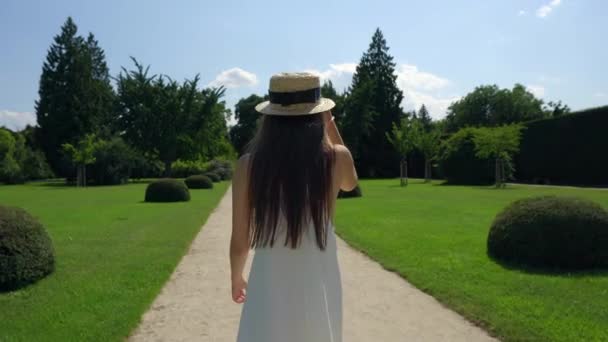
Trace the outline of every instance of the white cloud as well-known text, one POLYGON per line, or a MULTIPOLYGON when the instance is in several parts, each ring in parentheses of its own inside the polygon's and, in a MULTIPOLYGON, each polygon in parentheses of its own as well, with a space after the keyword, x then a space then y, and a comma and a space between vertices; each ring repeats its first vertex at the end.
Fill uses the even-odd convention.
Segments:
POLYGON ((544 18, 548 16, 555 8, 561 4, 561 0, 553 0, 548 3, 540 7, 536 10, 536 16, 540 18, 544 18))
MULTIPOLYGON (((407 64, 401 64, 396 67, 397 81, 397 85, 404 93, 404 100, 403 105, 406 110, 419 109, 422 104, 426 106, 432 116, 437 119, 444 117, 447 109, 451 103, 461 98, 457 96, 441 96, 439 93, 451 84, 450 80, 428 72, 419 70, 418 66, 407 64)), ((357 63, 342 63, 340 64, 330 64, 328 69, 324 70, 310 69, 305 71, 317 74, 324 81, 329 79, 333 81, 337 89, 350 84, 352 77, 356 70, 357 63)))
POLYGON ((338 78, 345 76, 351 76, 355 73, 357 65, 356 63, 342 63, 340 64, 330 64, 330 68, 323 71, 320 71, 316 69, 310 69, 305 71, 318 75, 320 77, 322 82, 329 80, 335 81, 338 78))
POLYGON ((397 85, 404 93, 404 100, 403 105, 406 110, 414 109, 418 110, 423 103, 426 106, 433 118, 438 119, 443 118, 450 104, 460 98, 459 96, 443 96, 438 92, 449 86, 452 83, 447 79, 431 73, 419 70, 416 65, 403 64, 398 66, 396 71, 397 75, 397 85))
POLYGON ((0 127, 5 127, 11 130, 16 131, 24 129, 28 125, 36 125, 36 117, 35 113, 29 112, 18 112, 6 110, 0 110, 0 127))
POLYGON ((404 109, 409 110, 419 110, 423 103, 431 115, 435 119, 440 119, 445 117, 448 107, 454 102, 462 98, 459 96, 455 96, 443 97, 410 89, 404 89, 404 109))
POLYGON ((600 98, 604 98, 608 97, 608 94, 607 94, 603 92, 596 92, 595 94, 594 92, 594 97, 600 98))
POLYGON ((539 98, 541 98, 544 96, 545 92, 545 87, 540 85, 535 85, 531 84, 526 86, 527 90, 529 91, 535 96, 539 98))
POLYGON ((256 75, 252 73, 237 67, 222 71, 215 79, 208 84, 208 86, 213 87, 223 86, 227 88, 251 87, 257 85, 258 81, 256 75))
POLYGON ((527 15, 527 11, 523 10, 519 10, 518 15, 519 16, 525 16, 527 15))
POLYGON ((559 77, 543 75, 542 75, 538 77, 538 81, 544 83, 548 83, 557 85, 562 84, 563 80, 559 77))
POLYGON ((398 77, 397 82, 402 89, 410 89, 410 88, 429 91, 436 90, 446 87, 450 82, 446 79, 427 72, 420 71, 417 66, 413 65, 403 64, 398 67, 396 72, 398 77))

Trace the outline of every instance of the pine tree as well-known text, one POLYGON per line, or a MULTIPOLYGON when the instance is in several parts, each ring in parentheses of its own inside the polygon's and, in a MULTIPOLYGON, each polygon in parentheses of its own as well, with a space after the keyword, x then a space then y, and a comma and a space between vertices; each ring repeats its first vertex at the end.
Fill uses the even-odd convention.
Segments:
POLYGON ((86 43, 86 48, 88 53, 84 54, 86 58, 90 58, 91 68, 91 86, 89 89, 90 93, 88 97, 89 113, 92 119, 93 131, 95 131, 100 138, 109 138, 116 130, 116 116, 113 108, 115 96, 110 80, 109 69, 105 60, 105 54, 92 33, 89 33, 86 43))
POLYGON ((345 107, 344 128, 344 134, 356 160, 359 172, 364 176, 379 177, 396 176, 398 172, 399 155, 386 138, 386 132, 390 131, 394 123, 398 125, 403 112, 401 105, 403 94, 396 84, 395 64, 392 57, 388 53, 389 49, 381 31, 377 29, 373 36, 372 41, 368 49, 363 55, 353 77, 345 107))
POLYGON ((432 119, 425 105, 423 103, 419 110, 417 115, 417 119, 421 124, 424 129, 425 132, 429 132, 432 128, 432 119))
POLYGON ((77 35, 77 26, 69 16, 48 51, 46 59, 44 63, 39 86, 39 99, 36 103, 36 111, 38 127, 36 134, 37 141, 43 149, 52 168, 60 175, 66 175, 69 171, 69 164, 62 156, 61 145, 65 143, 75 144, 88 133, 99 133, 106 128, 112 113, 113 92, 110 82, 108 70, 103 52, 92 34, 86 39, 77 35))

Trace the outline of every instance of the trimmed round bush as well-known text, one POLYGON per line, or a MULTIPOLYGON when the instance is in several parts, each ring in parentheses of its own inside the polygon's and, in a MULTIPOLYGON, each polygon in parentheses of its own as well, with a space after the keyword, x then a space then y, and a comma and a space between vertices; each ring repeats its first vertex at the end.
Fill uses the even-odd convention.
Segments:
POLYGON ((338 198, 349 198, 360 197, 362 196, 362 192, 360 187, 357 185, 354 189, 350 191, 346 191, 340 190, 338 194, 338 198))
POLYGON ((233 166, 231 161, 226 160, 214 159, 209 164, 207 171, 218 174, 222 180, 227 180, 231 178, 233 173, 232 168, 233 166))
POLYGON ((209 189, 213 188, 213 184, 212 180, 208 177, 204 175, 194 175, 185 179, 186 186, 190 189, 209 189))
POLYGON ((206 176, 214 182, 218 182, 221 181, 221 178, 217 173, 213 172, 209 172, 204 175, 206 176))
POLYGON ((231 168, 221 167, 222 168, 218 168, 213 171, 215 173, 222 179, 220 180, 228 180, 232 178, 232 170, 231 168))
POLYGON ((190 194, 187 186, 181 181, 174 179, 166 178, 168 179, 160 179, 149 184, 146 190, 145 197, 145 202, 169 202, 190 201, 190 194))
POLYGON ((11 291, 33 283, 43 278, 54 271, 54 252, 51 239, 41 223, 23 209, 12 207, 0 206, 0 291, 11 291))
POLYGON ((608 212, 599 205, 588 200, 577 198, 549 196, 544 196, 519 200, 514 202, 497 215, 491 227, 487 242, 488 254, 495 259, 509 264, 549 269, 573 269, 578 270, 587 269, 604 268, 608 267, 608 212))

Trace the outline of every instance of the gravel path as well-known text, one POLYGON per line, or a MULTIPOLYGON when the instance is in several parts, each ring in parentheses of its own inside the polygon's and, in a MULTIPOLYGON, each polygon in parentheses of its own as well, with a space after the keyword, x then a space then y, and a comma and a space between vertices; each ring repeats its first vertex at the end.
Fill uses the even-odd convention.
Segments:
MULTIPOLYGON (((129 341, 194 341, 235 342, 241 307, 231 301, 228 252, 231 224, 231 191, 229 190, 212 214, 165 286, 148 311, 144 315, 139 327, 131 335, 129 341)), ((344 342, 396 341, 495 341, 482 330, 474 326, 455 313, 444 307, 430 296, 418 290, 398 276, 385 270, 378 264, 338 239, 338 252, 343 284, 344 316, 344 342)))

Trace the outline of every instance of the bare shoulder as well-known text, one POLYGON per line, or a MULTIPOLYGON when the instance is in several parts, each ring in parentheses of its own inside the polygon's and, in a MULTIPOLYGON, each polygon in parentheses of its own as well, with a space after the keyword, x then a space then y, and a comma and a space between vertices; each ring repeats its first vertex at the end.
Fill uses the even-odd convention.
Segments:
POLYGON ((333 147, 336 156, 336 160, 338 164, 348 163, 352 163, 352 157, 351 153, 347 147, 343 145, 338 144, 334 144, 333 147))
POLYGON ((348 191, 352 190, 357 184, 357 176, 353 158, 350 151, 346 146, 342 145, 333 145, 336 157, 336 172, 338 173, 340 181, 340 189, 348 191))
POLYGON ((246 175, 249 168, 250 160, 251 156, 248 152, 247 154, 245 154, 240 157, 239 158, 236 163, 235 173, 235 177, 242 175, 242 176, 246 175))
POLYGON ((237 161, 237 166, 247 166, 251 157, 250 153, 245 153, 247 154, 243 154, 237 161))

